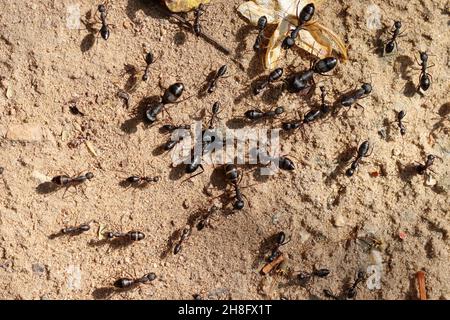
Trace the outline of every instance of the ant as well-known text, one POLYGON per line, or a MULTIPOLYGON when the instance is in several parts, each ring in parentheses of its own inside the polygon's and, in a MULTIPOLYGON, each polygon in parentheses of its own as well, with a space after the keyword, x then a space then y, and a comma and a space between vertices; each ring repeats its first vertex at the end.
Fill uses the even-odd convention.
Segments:
POLYGON ((182 232, 179 240, 177 244, 175 245, 173 253, 176 254, 177 254, 181 251, 183 242, 186 241, 189 237, 191 233, 191 227, 189 226, 187 226, 182 232))
POLYGON ((142 78, 143 81, 147 81, 149 77, 149 73, 150 65, 154 63, 154 57, 153 53, 149 51, 146 55, 145 57, 146 67, 143 75, 142 78))
POLYGON ((301 29, 303 29, 304 25, 311 20, 313 16, 315 11, 315 7, 313 3, 310 3, 305 6, 300 12, 300 14, 298 14, 298 7, 300 3, 301 2, 298 2, 297 7, 297 11, 298 23, 294 30, 283 40, 281 47, 286 50, 291 48, 295 43, 295 39, 296 39, 301 29))
POLYGON ((253 94, 256 95, 257 95, 263 91, 268 85, 277 80, 281 78, 283 74, 283 68, 277 68, 270 73, 267 79, 259 83, 253 90, 253 94))
POLYGON ((258 20, 257 24, 258 30, 258 34, 255 40, 255 42, 253 46, 253 50, 256 52, 260 52, 261 48, 261 42, 263 41, 264 37, 264 33, 265 29, 267 26, 268 21, 266 16, 261 16, 258 20))
POLYGON ((406 115, 406 112, 403 110, 402 110, 398 112, 397 117, 398 126, 400 130, 400 132, 402 136, 406 134, 406 128, 404 124, 403 119, 406 115))
POLYGON ((293 161, 288 158, 284 156, 273 157, 273 156, 266 154, 262 153, 259 149, 252 149, 250 153, 254 155, 255 156, 259 156, 260 160, 263 162, 269 162, 276 163, 279 169, 286 171, 291 171, 295 169, 295 166, 293 161))
POLYGON ((211 129, 215 128, 214 127, 214 122, 215 122, 219 119, 218 114, 220 113, 220 109, 221 105, 220 102, 216 101, 213 105, 211 111, 211 118, 209 122, 208 128, 211 129))
POLYGON ((98 12, 100 13, 100 17, 102 25, 100 32, 101 36, 105 41, 108 40, 108 39, 110 35, 110 30, 108 25, 106 21, 107 13, 107 7, 106 3, 108 2, 105 2, 105 3, 98 5, 98 12))
POLYGON ((137 187, 141 187, 145 185, 149 184, 153 182, 155 183, 159 182, 160 178, 159 176, 152 177, 148 176, 140 176, 134 175, 129 177, 124 181, 126 182, 137 187))
POLYGON ((417 88, 417 90, 421 89, 424 91, 428 90, 431 84, 432 76, 427 72, 427 68, 431 68, 435 65, 428 66, 428 54, 425 52, 419 52, 420 56, 421 63, 419 63, 416 58, 416 60, 421 67, 421 72, 419 78, 419 84, 417 88))
POLYGON ((152 106, 146 111, 144 119, 152 125, 157 119, 157 115, 164 109, 165 105, 171 103, 175 103, 182 94, 184 90, 184 85, 181 83, 176 83, 168 87, 161 98, 161 102, 157 103, 156 105, 152 106))
POLYGON ((336 67, 337 63, 337 59, 334 57, 327 57, 313 62, 309 69, 295 74, 286 80, 284 81, 287 85, 287 90, 291 93, 296 93, 300 92, 309 87, 310 87, 310 83, 314 81, 313 74, 319 74, 325 76, 325 72, 326 73, 332 70, 336 67))
POLYGON ((141 277, 136 279, 124 278, 120 278, 113 283, 114 287, 122 289, 127 289, 135 286, 139 284, 144 284, 155 280, 157 277, 155 273, 151 272, 141 277))
POLYGON ((360 162, 364 157, 368 157, 372 154, 373 148, 369 155, 368 153, 367 155, 370 146, 369 141, 366 140, 359 146, 355 160, 352 163, 350 168, 346 170, 346 175, 349 177, 353 176, 353 175, 355 171, 358 167, 360 162))
POLYGON ((325 87, 321 86, 320 88, 321 92, 321 103, 318 109, 314 109, 307 112, 304 117, 303 120, 298 121, 286 122, 282 124, 282 129, 286 131, 291 131, 300 128, 302 125, 310 123, 320 118, 329 112, 329 106, 325 101, 326 95, 326 91, 325 87))
POLYGON ((65 235, 76 236, 81 234, 90 230, 90 224, 92 221, 91 222, 80 224, 82 225, 66 227, 60 230, 60 232, 58 233, 53 234, 48 237, 51 239, 53 239, 57 237, 65 235))
POLYGON ((227 65, 222 65, 217 71, 214 76, 210 81, 207 87, 207 92, 209 93, 213 93, 215 90, 217 86, 218 79, 224 76, 227 71, 227 65))
POLYGON ((393 26, 390 32, 391 32, 392 36, 392 39, 387 42, 384 48, 384 53, 386 54, 390 54, 395 50, 393 49, 398 48, 398 45, 396 39, 398 37, 400 37, 400 29, 402 26, 402 25, 401 21, 395 21, 393 26))
POLYGON ((77 188, 77 186, 83 183, 88 180, 90 180, 94 178, 94 174, 91 172, 87 172, 87 173, 80 175, 72 177, 71 177, 67 175, 59 175, 52 178, 51 182, 57 185, 62 187, 66 187, 66 189, 63 195, 63 198, 68 189, 71 187, 77 188))
POLYGON ((423 175, 426 171, 428 169, 433 165, 434 161, 436 158, 437 157, 431 154, 426 157, 425 164, 419 164, 416 166, 416 170, 418 174, 423 175))
POLYGON ((355 280, 352 286, 346 290, 346 294, 347 299, 352 299, 356 297, 357 293, 357 288, 358 284, 364 280, 365 276, 365 272, 363 271, 359 271, 355 280))
POLYGON ((358 105, 364 109, 365 108, 356 101, 367 97, 372 91, 372 85, 368 83, 363 83, 361 87, 361 88, 355 90, 342 96, 339 102, 341 106, 346 107, 350 107, 354 104, 358 105))
POLYGON ((275 235, 275 245, 270 256, 266 259, 270 262, 274 261, 278 257, 283 253, 278 249, 282 246, 286 244, 292 240, 290 239, 286 241, 286 234, 282 231, 275 235))
POLYGON ((216 213, 218 209, 216 206, 212 206, 211 208, 207 209, 206 213, 201 216, 197 224, 197 230, 200 231, 204 229, 206 227, 211 227, 211 222, 212 216, 216 213))
POLYGON ((126 233, 116 232, 106 232, 105 231, 104 236, 109 239, 120 238, 131 242, 140 241, 144 239, 145 238, 145 234, 139 231, 130 231, 126 233))
POLYGON ((201 4, 195 9, 194 8, 194 13, 195 19, 193 25, 193 31, 196 36, 200 36, 201 33, 202 35, 202 28, 200 22, 200 20, 201 16, 206 12, 205 7, 203 3, 199 3, 201 4))
POLYGON ((165 133, 172 133, 176 131, 176 136, 167 141, 163 146, 164 151, 168 151, 174 148, 176 144, 182 141, 188 134, 186 131, 190 130, 191 126, 189 125, 181 125, 177 126, 168 124, 167 125, 163 125, 159 130, 165 133), (182 131, 177 131, 180 130, 182 131))
POLYGON ((0 166, 0 175, 3 174, 4 170, 4 169, 5 168, 0 166))
POLYGON ((241 210, 245 207, 244 196, 239 185, 243 177, 242 173, 240 172, 234 164, 226 164, 224 168, 225 170, 225 180, 230 184, 231 184, 234 189, 234 193, 235 193, 234 197, 235 201, 233 204, 233 208, 236 210, 241 210))
POLYGON ((278 116, 284 113, 285 111, 283 107, 278 107, 273 110, 264 112, 259 109, 255 109, 246 111, 245 113, 245 117, 250 120, 253 121, 264 119, 276 118, 278 116))
POLYGON ((297 276, 298 279, 300 283, 304 284, 303 285, 308 283, 313 277, 325 278, 326 277, 330 274, 330 270, 328 269, 317 269, 319 270, 315 270, 311 273, 305 272, 300 272, 297 276))

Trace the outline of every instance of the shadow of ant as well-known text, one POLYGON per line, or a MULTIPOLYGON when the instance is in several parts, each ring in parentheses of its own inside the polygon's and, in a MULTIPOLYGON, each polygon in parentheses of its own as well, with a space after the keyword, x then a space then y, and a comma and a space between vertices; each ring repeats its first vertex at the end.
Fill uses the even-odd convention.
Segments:
POLYGON ((178 46, 180 46, 186 43, 187 39, 187 37, 186 32, 185 32, 181 30, 177 32, 176 32, 173 38, 174 40, 174 44, 178 46))
POLYGON ((135 242, 127 238, 112 238, 114 239, 110 239, 90 240, 88 243, 89 246, 94 247, 98 247, 106 245, 109 245, 112 249, 116 250, 118 249, 127 247, 135 242))
POLYGON ((85 27, 88 32, 88 33, 82 40, 80 44, 80 49, 82 53, 85 53, 92 49, 95 44, 97 40, 97 36, 101 30, 94 27, 97 23, 98 22, 93 21, 94 15, 91 8, 85 15, 85 19, 80 19, 81 22, 85 27))
POLYGON ((53 193, 61 189, 61 186, 59 186, 49 181, 41 183, 36 187, 36 192, 39 194, 48 194, 53 193))
POLYGON ((332 181, 336 181, 337 177, 344 174, 345 170, 345 168, 352 158, 357 151, 357 147, 353 146, 349 146, 351 147, 348 147, 340 153, 339 154, 336 160, 338 164, 333 171, 329 174, 325 180, 325 184, 329 186, 332 182, 332 181))
POLYGON ((112 295, 117 294, 128 292, 136 288, 138 286, 137 284, 127 288, 118 288, 110 286, 111 287, 103 287, 94 289, 92 293, 92 295, 95 300, 104 300, 110 298, 112 295))
POLYGON ((399 65, 398 69, 400 73, 400 75, 402 79, 407 81, 403 89, 403 93, 406 97, 410 97, 414 96, 417 92, 417 89, 414 83, 410 73, 409 71, 412 66, 414 65, 414 61, 408 56, 404 55, 398 55, 395 60, 394 65, 399 65))
POLYGON ((169 173, 169 176, 168 176, 170 180, 175 181, 180 179, 184 176, 185 172, 185 166, 187 166, 183 163, 180 164, 172 168, 169 173))
POLYGON ((121 130, 128 134, 132 134, 137 132, 137 126, 140 122, 144 121, 144 117, 145 113, 149 107, 159 102, 161 98, 160 96, 153 96, 149 97, 144 97, 137 105, 133 111, 133 117, 127 120, 121 124, 121 130))
POLYGON ((199 89, 196 97, 200 99, 206 97, 208 94, 207 90, 208 90, 210 83, 215 77, 217 72, 217 70, 213 70, 208 73, 208 74, 205 81, 202 83, 199 89))
POLYGON ((396 164, 399 171, 399 175, 402 181, 410 183, 412 179, 412 177, 416 175, 417 173, 417 167, 415 164, 411 164, 403 165, 400 161, 396 161, 396 164))

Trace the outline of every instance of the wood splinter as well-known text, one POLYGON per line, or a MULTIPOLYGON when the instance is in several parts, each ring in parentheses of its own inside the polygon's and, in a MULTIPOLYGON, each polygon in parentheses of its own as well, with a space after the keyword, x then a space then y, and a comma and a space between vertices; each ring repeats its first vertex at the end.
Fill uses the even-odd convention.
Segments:
POLYGON ((281 264, 284 260, 284 256, 281 254, 274 260, 268 263, 262 268, 260 273, 263 275, 267 275, 269 273, 281 264))
POLYGON ((421 271, 418 271, 416 274, 417 279, 418 283, 418 287, 419 297, 420 300, 427 300, 426 294, 425 279, 425 272, 421 271))

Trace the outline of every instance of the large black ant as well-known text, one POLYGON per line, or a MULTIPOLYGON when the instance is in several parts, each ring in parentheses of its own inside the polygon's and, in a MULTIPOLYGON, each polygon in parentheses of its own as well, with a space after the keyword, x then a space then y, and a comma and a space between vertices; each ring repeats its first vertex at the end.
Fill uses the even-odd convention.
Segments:
POLYGON ((268 85, 277 80, 281 78, 283 74, 283 68, 277 68, 271 72, 267 78, 267 79, 259 83, 254 87, 253 92, 254 95, 257 95, 263 91, 268 85))
POLYGON ((417 173, 421 175, 425 173, 427 169, 431 170, 430 168, 433 164, 435 159, 437 157, 431 154, 427 156, 424 164, 418 164, 416 167, 416 169, 417 173))
POLYGON ((201 4, 195 9, 194 10, 194 15, 195 17, 193 25, 193 31, 196 36, 200 36, 201 33, 202 35, 202 28, 200 22, 201 17, 205 12, 205 6, 203 3, 199 3, 201 4))
POLYGON ((63 195, 63 198, 67 190, 71 187, 75 187, 73 188, 77 189, 77 186, 85 182, 94 178, 94 174, 92 172, 88 172, 84 174, 71 177, 67 175, 59 175, 52 178, 51 182, 57 185, 62 187, 66 187, 66 189, 63 195))
POLYGON ((297 25, 294 30, 291 31, 290 35, 286 37, 283 41, 281 45, 283 49, 289 49, 295 44, 295 40, 297 37, 301 29, 303 29, 304 25, 311 20, 313 16, 315 11, 315 7, 313 3, 311 3, 307 4, 298 14, 298 8, 301 2, 299 1, 297 5, 297 13, 298 21, 297 25))
POLYGON ((260 109, 256 109, 248 110, 244 114, 246 118, 252 121, 255 121, 263 119, 268 119, 275 118, 280 115, 284 113, 285 111, 283 107, 278 107, 273 110, 267 111, 261 111, 260 109))
POLYGON ((352 163, 350 168, 346 170, 346 175, 349 177, 353 176, 354 172, 355 172, 359 165, 359 164, 364 157, 368 157, 371 155, 372 151, 368 154, 367 154, 369 150, 370 146, 369 141, 365 140, 359 147, 357 151, 357 155, 355 159, 352 163))
POLYGON ((365 272, 363 271, 359 271, 357 275, 357 277, 351 287, 346 290, 345 295, 347 299, 352 299, 356 297, 357 293, 357 288, 358 284, 362 282, 365 278, 365 272))
POLYGON ((314 80, 313 76, 316 74, 324 75, 335 68, 337 64, 337 59, 334 57, 326 57, 316 61, 311 65, 309 69, 295 74, 291 76, 285 81, 287 90, 292 93, 297 93, 309 88, 311 84, 314 80))
POLYGON ((421 72, 419 78, 419 84, 417 88, 417 90, 421 89, 424 91, 428 90, 431 84, 432 76, 427 72, 427 68, 431 68, 435 65, 428 66, 428 54, 425 52, 420 52, 419 51, 421 63, 417 62, 421 67, 421 72))
POLYGON ((340 105, 344 107, 350 107, 354 104, 355 104, 363 108, 365 108, 357 102, 357 101, 366 97, 371 93, 373 88, 371 84, 369 83, 363 83, 360 88, 352 91, 352 92, 344 94, 339 101, 340 105))
POLYGON ((164 108, 167 104, 176 102, 182 94, 184 90, 184 85, 181 83, 175 83, 165 90, 160 102, 153 106, 148 109, 145 114, 145 120, 151 124, 152 124, 157 120, 157 116, 164 108))
POLYGON ((402 26, 402 25, 401 21, 395 21, 392 29, 391 30, 392 38, 386 44, 384 48, 384 53, 387 54, 391 54, 394 50, 396 47, 398 50, 398 45, 396 40, 398 36, 399 38, 400 36, 400 29, 402 26))
POLYGON ((222 65, 217 71, 213 77, 210 81, 207 87, 207 92, 209 93, 213 93, 215 90, 217 86, 217 81, 218 83, 219 78, 223 77, 227 71, 227 65, 222 65))
POLYGON ((136 279, 126 278, 120 278, 113 283, 114 287, 122 289, 127 289, 135 286, 139 284, 143 284, 154 281, 157 277, 155 273, 151 272, 141 277, 136 279))

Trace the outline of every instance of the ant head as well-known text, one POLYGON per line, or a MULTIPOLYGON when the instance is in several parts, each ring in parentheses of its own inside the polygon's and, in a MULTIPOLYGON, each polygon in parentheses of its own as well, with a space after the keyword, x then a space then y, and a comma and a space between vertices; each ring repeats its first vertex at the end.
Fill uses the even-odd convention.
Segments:
POLYGON ((435 156, 431 154, 427 156, 427 160, 430 161, 434 161, 436 157, 437 156, 435 156))
POLYGON ((227 65, 223 65, 218 69, 217 74, 217 76, 221 76, 220 77, 224 75, 227 71, 227 65))
POLYGON ((213 105, 212 109, 212 113, 215 114, 217 114, 219 112, 221 104, 220 106, 220 102, 216 101, 213 105))
POLYGON ((244 208, 245 204, 243 200, 236 200, 233 205, 233 208, 237 210, 242 210, 244 208))
POLYGON ((294 165, 293 161, 286 157, 281 157, 280 159, 280 163, 279 165, 280 169, 284 170, 291 171, 295 169, 295 165, 294 165))
POLYGON ((154 176, 154 182, 159 182, 161 178, 160 176, 156 176, 155 178, 154 176))
POLYGON ((364 83, 362 86, 363 91, 364 89, 365 94, 369 94, 372 90, 372 85, 369 83, 364 83))
POLYGON ((346 170, 346 175, 349 177, 353 176, 354 172, 354 169, 350 168, 346 170))
POLYGON ((106 8, 105 4, 101 4, 99 5, 98 6, 98 11, 101 13, 106 12, 106 8))
POLYGON ((420 56, 420 59, 424 62, 428 60, 428 54, 424 51, 425 52, 421 52, 423 51, 419 52, 420 56))
POLYGON ((156 279, 157 277, 155 273, 152 272, 147 274, 146 273, 145 278, 149 279, 148 280, 148 281, 152 281, 156 279))
POLYGON ((276 240, 277 244, 282 245, 285 243, 286 238, 286 234, 283 231, 279 232, 276 236, 276 240))
POLYGON ((402 26, 402 25, 401 21, 396 21, 394 22, 394 26, 396 29, 400 29, 402 26))
POLYGON ((154 59, 154 57, 153 53, 149 51, 146 55, 145 58, 145 60, 148 65, 153 63, 154 59))
POLYGON ((322 93, 326 92, 326 90, 325 86, 320 86, 319 88, 322 93))
POLYGON ((91 172, 87 172, 89 173, 86 173, 85 177, 90 180, 90 179, 94 178, 94 174, 91 172))
POLYGON ((258 20, 257 25, 258 29, 263 30, 267 25, 267 17, 265 16, 261 16, 258 20))
POLYGON ((406 133, 406 130, 403 126, 400 130, 400 134, 403 135, 407 134, 406 133))

